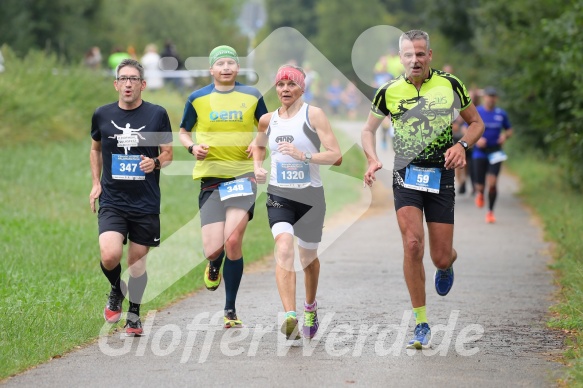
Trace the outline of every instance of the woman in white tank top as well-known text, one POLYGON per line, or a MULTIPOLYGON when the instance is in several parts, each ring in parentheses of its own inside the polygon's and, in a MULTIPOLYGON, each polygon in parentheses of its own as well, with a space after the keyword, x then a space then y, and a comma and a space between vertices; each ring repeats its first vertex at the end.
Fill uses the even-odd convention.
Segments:
POLYGON ((302 99, 305 86, 305 74, 301 68, 285 65, 278 70, 275 81, 277 94, 282 106, 275 111, 262 116, 259 123, 253 154, 257 184, 266 183, 268 171, 263 168, 267 144, 269 146, 271 159, 267 204, 269 220, 276 247, 276 282, 286 315, 281 330, 288 339, 300 339, 296 309, 296 274, 294 268, 294 235, 298 240, 298 251, 305 278, 306 298, 304 305, 303 337, 312 338, 318 329, 316 294, 320 268, 317 250, 322 234, 325 211, 324 191, 318 165, 340 165, 342 158, 340 148, 327 118, 322 109, 308 105, 302 99))

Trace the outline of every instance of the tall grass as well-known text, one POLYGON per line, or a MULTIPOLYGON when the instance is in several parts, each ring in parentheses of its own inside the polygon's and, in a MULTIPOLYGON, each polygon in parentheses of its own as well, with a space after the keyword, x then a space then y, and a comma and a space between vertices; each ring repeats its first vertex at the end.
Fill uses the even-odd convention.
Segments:
POLYGON ((553 317, 548 323, 549 327, 565 330, 571 334, 565 355, 567 363, 573 366, 568 370, 573 382, 583 383, 583 239, 581 238, 583 229, 583 203, 580 192, 576 192, 567 182, 559 164, 540 155, 519 152, 516 140, 511 151, 512 156, 508 161, 510 169, 519 176, 521 183, 520 196, 536 213, 544 223, 545 238, 553 243, 553 251, 554 261, 551 267, 557 271, 560 288, 557 304, 552 307, 553 317))
MULTIPOLYGON (((99 253, 96 216, 90 211, 88 197, 91 187, 89 164, 90 122, 92 113, 97 106, 117 100, 117 95, 112 84, 112 78, 80 69, 63 69, 56 58, 33 52, 21 61, 4 48, 7 71, 0 75, 0 130, 3 140, 0 147, 0 281, 0 379, 61 354, 96 337, 103 325, 102 312, 109 286, 99 267, 99 253)), ((197 185, 189 176, 162 174, 162 236, 163 243, 192 220, 197 211, 197 185)), ((272 252, 273 242, 267 221, 263 196, 257 202, 254 222, 250 223, 244 242, 245 257, 247 262, 259 259, 272 252)), ((142 311, 158 309, 202 286, 203 264, 189 270, 161 294, 144 304, 142 311)), ((360 190, 346 185, 346 180, 336 178, 329 171, 325 176, 330 214, 341 209, 343 205, 358 198, 360 190)), ((171 92, 144 92, 144 99, 167 107, 175 132, 182 114, 185 98, 171 92)), ((365 164, 361 153, 351 152, 336 174, 351 176, 359 174, 365 164)), ((175 161, 192 161, 175 138, 175 161)), ((196 239, 199 227, 194 225, 190 238, 196 239)), ((345 140, 341 140, 347 148, 350 144, 345 140)), ((199 252, 191 251, 192 259, 199 252)))
MULTIPOLYGON (((87 131, 87 119, 96 107, 111 101, 116 96, 112 93, 113 87, 113 77, 107 77, 102 74, 81 68, 65 69, 55 56, 48 56, 41 52, 32 51, 23 59, 17 58, 11 50, 4 45, 3 49, 6 71, 0 74, 0 116, 2 120, 0 127, 0 136, 11 144, 27 143, 42 144, 48 141, 59 141, 85 138, 87 131)), ((3 143, 0 147, 6 147, 3 143)))

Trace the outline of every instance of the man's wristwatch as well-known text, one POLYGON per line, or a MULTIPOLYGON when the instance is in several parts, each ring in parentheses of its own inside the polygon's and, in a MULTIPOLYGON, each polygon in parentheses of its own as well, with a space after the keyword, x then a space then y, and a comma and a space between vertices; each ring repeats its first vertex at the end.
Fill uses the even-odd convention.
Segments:
POLYGON ((466 150, 467 152, 468 148, 468 145, 466 141, 461 140, 460 139, 457 143, 461 144, 465 151, 466 150))
POLYGON ((189 146, 188 149, 189 154, 192 154, 193 146, 194 148, 195 144, 193 144, 189 146))
POLYGON ((159 159, 157 158, 152 159, 154 160, 155 165, 155 169, 161 169, 161 165, 159 159))
POLYGON ((308 151, 304 153, 305 158, 304 163, 309 164, 312 158, 312 154, 308 151))

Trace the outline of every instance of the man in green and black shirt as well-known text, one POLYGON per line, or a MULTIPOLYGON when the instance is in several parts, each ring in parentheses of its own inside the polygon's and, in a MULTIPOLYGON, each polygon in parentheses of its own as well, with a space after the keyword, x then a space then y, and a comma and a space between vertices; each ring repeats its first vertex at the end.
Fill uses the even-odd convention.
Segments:
POLYGON ((362 144, 368 160, 368 169, 364 176, 364 182, 371 186, 376 179, 375 174, 382 166, 376 153, 376 132, 379 125, 386 116, 390 117, 395 131, 394 145, 395 153, 395 162, 393 174, 393 187, 395 207, 404 247, 404 274, 416 319, 415 335, 406 348, 422 349, 430 346, 431 332, 427 322, 425 306, 425 273, 423 263, 424 239, 423 212, 426 220, 429 235, 431 259, 437 268, 435 275, 435 286, 438 294, 444 296, 449 292, 453 284, 454 276, 452 265, 458 254, 453 248, 453 233, 455 196, 454 183, 454 169, 466 166, 465 151, 480 138, 484 130, 484 125, 462 82, 453 75, 431 68, 432 52, 430 48, 428 34, 418 30, 413 30, 401 35, 399 42, 399 57, 405 69, 405 74, 381 86, 376 93, 370 114, 362 131, 362 144), (451 124, 459 113, 468 125, 467 133, 454 145, 451 124))

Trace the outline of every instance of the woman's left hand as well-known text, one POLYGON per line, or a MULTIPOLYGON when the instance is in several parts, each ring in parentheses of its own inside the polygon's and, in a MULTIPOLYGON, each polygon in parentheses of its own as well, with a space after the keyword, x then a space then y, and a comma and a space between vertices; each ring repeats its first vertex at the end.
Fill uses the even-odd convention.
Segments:
POLYGON ((288 142, 280 142, 278 145, 278 152, 279 152, 284 155, 288 155, 297 160, 298 160, 302 161, 304 153, 296 148, 294 145, 288 142))

